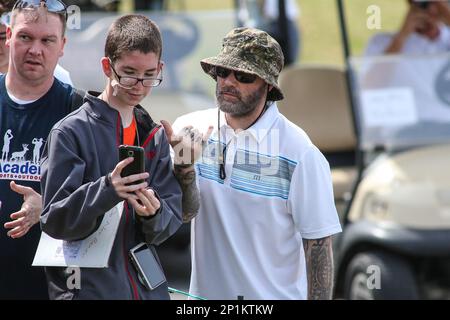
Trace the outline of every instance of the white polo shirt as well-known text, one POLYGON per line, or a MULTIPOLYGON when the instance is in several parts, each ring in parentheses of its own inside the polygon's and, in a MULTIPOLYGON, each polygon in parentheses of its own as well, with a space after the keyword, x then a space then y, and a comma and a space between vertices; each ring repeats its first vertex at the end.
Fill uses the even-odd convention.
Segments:
POLYGON ((334 204, 330 170, 327 161, 302 130, 282 116, 274 103, 251 128, 237 134, 227 125, 223 113, 221 113, 221 128, 222 146, 226 146, 226 180, 220 178, 217 157, 218 148, 217 109, 210 109, 196 112, 180 117, 174 124, 175 133, 187 125, 192 125, 205 133, 210 124, 215 128, 201 159, 196 165, 201 197, 200 213, 192 222, 191 244, 192 266, 190 293, 212 299, 236 299, 240 295, 247 299, 307 299, 306 269, 302 238, 311 239, 326 237, 342 231, 334 204))

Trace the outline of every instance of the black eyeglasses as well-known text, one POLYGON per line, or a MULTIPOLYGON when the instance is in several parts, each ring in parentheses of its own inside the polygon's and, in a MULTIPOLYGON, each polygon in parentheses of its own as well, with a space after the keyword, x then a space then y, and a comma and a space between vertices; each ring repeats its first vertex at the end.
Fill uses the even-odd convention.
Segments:
POLYGON ((128 76, 122 76, 118 75, 118 74, 112 65, 112 62, 110 62, 111 67, 118 80, 120 84, 126 87, 130 88, 134 86, 139 82, 141 82, 144 87, 157 87, 162 82, 162 78, 140 78, 128 76))
POLYGON ((46 8, 48 12, 59 14, 64 16, 67 21, 67 12, 66 5, 62 2, 58 0, 18 0, 14 5, 12 10, 18 10, 29 9, 34 10, 41 7, 46 8))
POLYGON ((252 74, 239 71, 236 71, 229 69, 217 66, 216 66, 214 71, 216 76, 218 76, 221 78, 227 78, 230 74, 232 71, 234 74, 234 76, 238 82, 248 84, 252 83, 256 80, 257 76, 257 75, 252 74))

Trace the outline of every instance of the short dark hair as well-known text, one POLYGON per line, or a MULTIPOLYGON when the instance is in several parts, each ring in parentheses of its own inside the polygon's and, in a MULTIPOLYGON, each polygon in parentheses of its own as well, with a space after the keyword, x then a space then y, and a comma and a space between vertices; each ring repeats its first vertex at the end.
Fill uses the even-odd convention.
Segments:
POLYGON ((120 58, 125 52, 139 51, 145 54, 152 52, 156 54, 159 60, 161 58, 162 50, 162 40, 160 31, 157 25, 148 18, 142 15, 130 14, 119 18, 110 26, 106 40, 105 47, 105 56, 110 58, 113 63, 120 58))

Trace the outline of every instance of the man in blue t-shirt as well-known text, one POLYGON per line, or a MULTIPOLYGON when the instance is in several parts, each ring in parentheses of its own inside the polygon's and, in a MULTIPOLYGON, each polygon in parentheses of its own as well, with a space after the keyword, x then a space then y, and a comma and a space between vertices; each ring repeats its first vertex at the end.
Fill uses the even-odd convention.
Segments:
POLYGON ((65 28, 67 15, 64 4, 56 0, 46 1, 36 5, 32 2, 18 0, 15 5, 12 14, 11 26, 6 29, 6 44, 10 52, 10 60, 7 74, 0 77, 0 140, 2 152, 0 162, 0 223, 10 231, 0 233, 0 299, 48 299, 46 282, 43 270, 31 266, 40 235, 39 226, 31 227, 37 223, 42 209, 41 197, 38 192, 40 188, 40 154, 51 127, 72 110, 74 92, 71 86, 56 80, 53 75, 58 59, 62 56, 65 42, 65 28))
MULTIPOLYGON (((6 73, 8 69, 9 61, 9 49, 5 46, 6 34, 6 29, 10 22, 10 14, 14 5, 14 1, 8 0, 0 0, 0 76, 6 73)), ((59 80, 72 86, 73 86, 72 79, 71 81, 70 73, 61 66, 58 63, 54 71, 54 76, 59 80)))

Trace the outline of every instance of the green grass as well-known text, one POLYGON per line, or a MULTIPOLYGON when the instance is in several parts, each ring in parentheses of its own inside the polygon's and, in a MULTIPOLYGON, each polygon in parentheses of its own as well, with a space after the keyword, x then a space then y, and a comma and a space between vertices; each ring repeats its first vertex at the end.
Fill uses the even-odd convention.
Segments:
MULTIPOLYGON (((299 19, 299 23, 302 31, 302 52, 300 57, 300 61, 306 63, 321 63, 343 65, 343 58, 336 3, 336 0, 296 0, 301 9, 301 15, 299 19)), ((401 25, 406 9, 406 0, 345 0, 348 25, 350 32, 353 54, 361 54, 370 36, 377 32, 384 31, 392 31, 397 29, 401 25), (381 10, 381 30, 369 30, 365 24, 369 16, 366 12, 369 5, 377 5, 381 10)), ((172 10, 186 10, 190 11, 205 10, 217 10, 234 8, 234 0, 169 0, 169 8, 172 10)))
MULTIPOLYGON (((333 0, 301 0, 302 15, 300 18, 300 22, 303 35, 303 42, 304 46, 301 60, 305 62, 314 62, 336 64, 343 64, 343 57, 336 2, 333 0)), ((352 53, 357 55, 362 54, 369 38, 375 33, 387 31, 394 31, 401 25, 406 8, 406 1, 402 0, 345 0, 346 9, 347 25, 350 35, 352 53), (369 16, 366 12, 369 5, 377 5, 381 11, 381 30, 369 30, 366 24, 369 16)))

